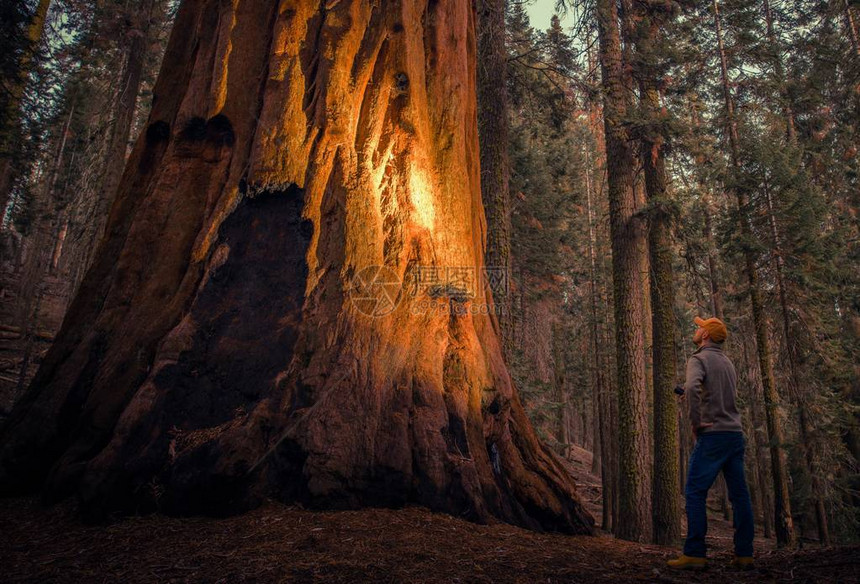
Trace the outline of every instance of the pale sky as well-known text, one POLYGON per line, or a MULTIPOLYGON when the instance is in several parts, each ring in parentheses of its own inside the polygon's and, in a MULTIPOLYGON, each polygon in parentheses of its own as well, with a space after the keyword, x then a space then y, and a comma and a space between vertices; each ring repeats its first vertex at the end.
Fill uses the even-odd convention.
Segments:
MULTIPOLYGON (((531 26, 539 30, 543 30, 549 27, 550 20, 555 11, 556 0, 532 0, 526 7, 530 18, 531 26)), ((562 25, 566 28, 570 26, 570 17, 566 18, 562 15, 562 25)))

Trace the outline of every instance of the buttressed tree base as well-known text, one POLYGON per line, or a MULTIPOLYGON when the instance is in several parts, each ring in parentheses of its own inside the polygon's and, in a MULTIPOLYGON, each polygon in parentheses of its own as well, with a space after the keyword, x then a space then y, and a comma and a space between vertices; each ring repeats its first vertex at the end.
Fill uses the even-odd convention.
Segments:
POLYGON ((468 294, 451 286, 408 292, 420 267, 481 269, 486 225, 481 204, 475 94, 475 21, 471 1, 408 0, 374 3, 357 0, 260 2, 188 0, 182 3, 157 85, 151 116, 130 157, 96 258, 39 373, 0 435, 0 479, 4 492, 43 491, 51 500, 77 493, 86 513, 143 512, 229 514, 252 507, 264 497, 334 508, 417 504, 484 522, 498 519, 535 529, 590 533, 594 522, 578 502, 572 481, 557 459, 536 438, 503 362, 495 318, 468 308, 493 302, 481 285, 468 294), (369 316, 349 297, 358 273, 381 265, 401 283, 389 314, 369 316))

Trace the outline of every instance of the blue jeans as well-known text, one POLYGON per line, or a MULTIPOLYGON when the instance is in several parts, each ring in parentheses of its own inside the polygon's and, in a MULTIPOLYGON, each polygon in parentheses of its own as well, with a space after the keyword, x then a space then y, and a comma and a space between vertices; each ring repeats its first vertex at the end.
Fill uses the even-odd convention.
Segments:
POLYGON ((683 554, 693 557, 705 557, 706 553, 705 537, 707 532, 706 497, 719 472, 723 472, 733 510, 733 520, 735 531, 734 540, 735 556, 751 557, 753 553, 754 523, 750 497, 744 473, 744 460, 745 440, 742 432, 722 432, 717 431, 700 434, 691 455, 685 492, 688 523, 688 531, 683 554))

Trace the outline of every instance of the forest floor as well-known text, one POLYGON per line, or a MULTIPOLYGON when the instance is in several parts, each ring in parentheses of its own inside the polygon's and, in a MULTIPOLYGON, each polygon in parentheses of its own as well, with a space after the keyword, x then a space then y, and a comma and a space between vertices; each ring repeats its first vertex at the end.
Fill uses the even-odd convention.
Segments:
MULTIPOLYGON (((478 525, 420 508, 319 512, 270 503, 245 515, 223 519, 152 516, 126 518, 105 526, 81 524, 71 504, 45 508, 32 499, 0 499, 0 580, 7 583, 114 582, 288 582, 292 583, 427 582, 547 583, 564 582, 717 582, 724 584, 739 582, 845 583, 860 582, 860 546, 822 548, 815 546, 792 552, 775 551, 771 542, 757 541, 757 563, 754 571, 739 572, 729 569, 731 529, 720 517, 711 521, 711 564, 706 572, 680 573, 667 570, 664 561, 677 553, 677 549, 619 541, 608 536, 588 537, 535 533, 507 525, 478 525)), ((584 496, 593 507, 595 483, 575 460, 584 496)))

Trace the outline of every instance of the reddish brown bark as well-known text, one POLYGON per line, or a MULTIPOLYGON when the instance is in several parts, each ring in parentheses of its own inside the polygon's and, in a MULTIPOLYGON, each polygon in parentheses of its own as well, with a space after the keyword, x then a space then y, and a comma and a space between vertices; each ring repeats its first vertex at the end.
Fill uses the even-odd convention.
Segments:
POLYGON ((178 12, 148 127, 132 152, 112 210, 106 237, 41 371, 1 437, 0 476, 6 491, 43 487, 51 497, 75 490, 90 513, 155 509, 176 513, 230 513, 248 508, 265 496, 329 507, 418 504, 485 522, 496 518, 532 528, 589 533, 594 522, 577 501, 573 483, 557 459, 538 442, 505 369, 499 341, 488 316, 468 311, 488 300, 483 288, 435 287, 411 296, 410 285, 419 266, 481 268, 485 227, 480 191, 475 94, 475 27, 471 4, 462 2, 259 2, 185 1, 178 12), (355 273, 381 264, 400 279, 397 308, 385 316, 367 317, 349 297, 355 273))

